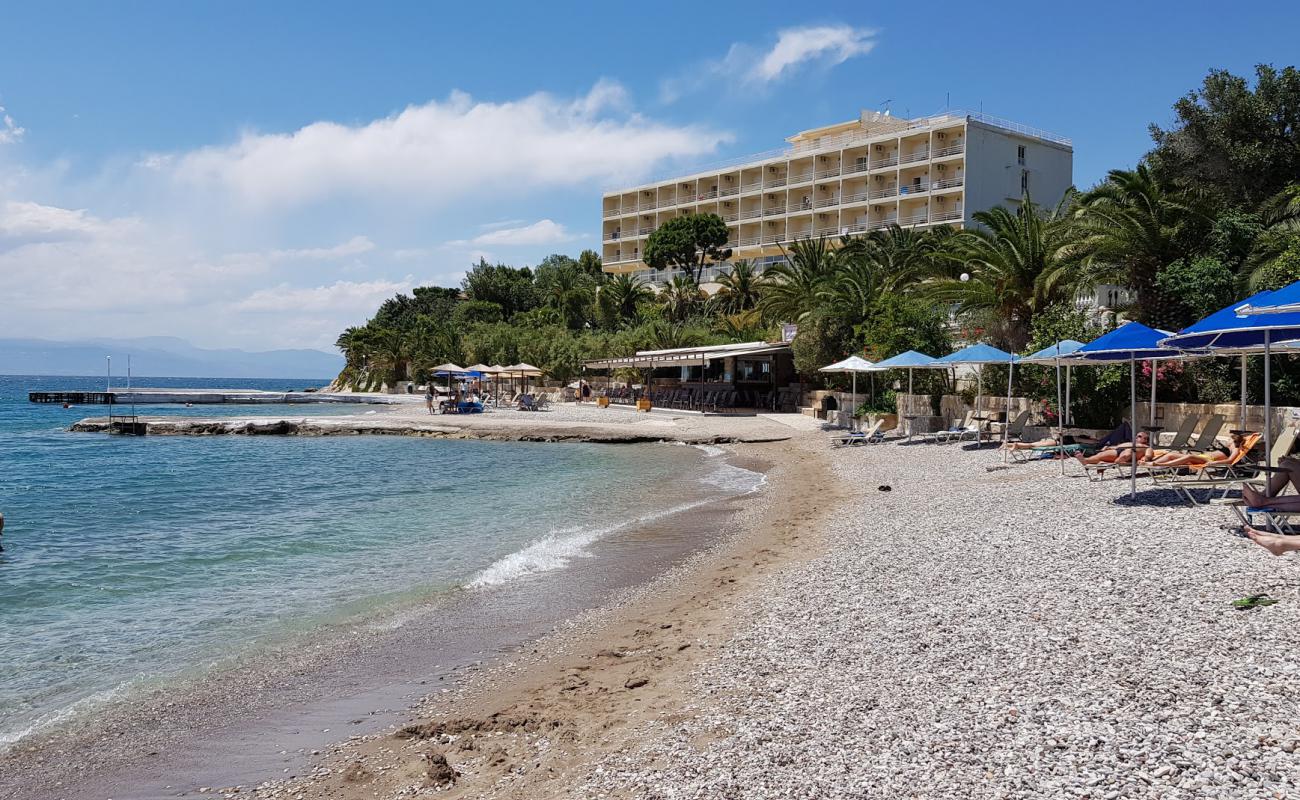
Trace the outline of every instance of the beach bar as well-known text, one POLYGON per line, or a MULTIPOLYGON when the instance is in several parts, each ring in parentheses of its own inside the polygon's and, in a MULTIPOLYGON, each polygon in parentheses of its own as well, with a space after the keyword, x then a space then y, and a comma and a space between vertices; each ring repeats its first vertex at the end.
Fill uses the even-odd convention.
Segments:
POLYGON ((592 360, 584 363, 585 370, 602 371, 608 376, 607 396, 616 401, 650 398, 654 405, 709 410, 743 408, 781 410, 794 410, 802 393, 789 343, 756 342, 641 351, 631 356, 592 360), (635 370, 641 373, 642 381, 637 388, 626 386, 617 389, 613 386, 614 374, 620 370, 635 370))

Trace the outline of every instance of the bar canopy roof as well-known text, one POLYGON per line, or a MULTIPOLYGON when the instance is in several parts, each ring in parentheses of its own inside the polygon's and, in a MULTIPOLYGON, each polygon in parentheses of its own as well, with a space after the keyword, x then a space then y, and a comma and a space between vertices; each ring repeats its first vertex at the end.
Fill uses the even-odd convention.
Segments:
POLYGON ((725 358, 765 355, 790 352, 790 345, 786 343, 759 342, 754 342, 661 350, 639 351, 633 356, 585 361, 584 367, 591 369, 645 368, 706 365, 712 361, 725 358))

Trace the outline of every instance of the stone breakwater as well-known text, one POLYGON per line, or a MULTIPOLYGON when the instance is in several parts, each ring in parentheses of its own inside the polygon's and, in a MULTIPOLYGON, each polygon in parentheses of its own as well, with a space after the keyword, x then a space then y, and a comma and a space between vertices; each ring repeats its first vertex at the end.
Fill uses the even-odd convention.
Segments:
POLYGON ((688 708, 671 718, 642 725, 639 746, 610 756, 565 797, 692 798, 719 797, 774 798, 1300 798, 1300 581, 1293 557, 1277 558, 1221 529, 1232 516, 1224 507, 1187 507, 1168 492, 1148 488, 1130 505, 1125 481, 1066 478, 1052 461, 985 471, 1000 464, 999 455, 951 446, 882 446, 837 452, 836 471, 862 492, 824 528, 826 553, 755 585, 741 629, 695 672, 688 708), (1243 612, 1232 601, 1264 592, 1277 604, 1243 612))
MULTIPOLYGON (((712 420, 713 424, 697 425, 658 421, 638 424, 620 423, 605 424, 534 416, 530 419, 492 415, 465 417, 429 417, 382 414, 375 417, 261 418, 138 417, 147 427, 147 435, 196 436, 236 435, 321 436, 374 435, 493 440, 502 441, 615 443, 680 442, 686 444, 712 444, 783 441, 790 437, 791 431, 779 425, 751 420, 712 420)), ((109 418, 92 416, 70 426, 73 432, 103 433, 109 431, 109 418)))

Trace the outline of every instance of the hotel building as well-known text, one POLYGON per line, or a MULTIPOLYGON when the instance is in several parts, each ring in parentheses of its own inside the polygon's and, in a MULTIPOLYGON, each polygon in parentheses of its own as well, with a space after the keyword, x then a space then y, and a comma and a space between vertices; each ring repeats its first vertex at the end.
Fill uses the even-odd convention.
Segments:
MULTIPOLYGON (((1055 204, 1072 184, 1072 144, 1068 138, 978 113, 952 112, 911 120, 865 111, 856 120, 797 133, 783 149, 738 159, 690 174, 606 193, 602 202, 602 253, 605 272, 620 273, 648 270, 641 257, 649 234, 672 217, 696 213, 716 213, 728 224, 733 259, 750 259, 761 269, 782 258, 781 246, 808 237, 856 235, 895 224, 903 227, 968 226, 971 213, 1000 205, 1014 207, 1026 191, 1041 205, 1055 204)), ((672 272, 646 272, 646 278, 658 284, 670 279, 672 272)), ((707 282, 718 273, 711 268, 702 279, 707 282)))

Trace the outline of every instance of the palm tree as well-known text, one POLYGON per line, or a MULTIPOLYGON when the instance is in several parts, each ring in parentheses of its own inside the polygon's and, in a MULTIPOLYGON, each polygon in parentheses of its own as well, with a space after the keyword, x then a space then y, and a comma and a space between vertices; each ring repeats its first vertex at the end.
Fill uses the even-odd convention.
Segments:
POLYGON ((905 228, 892 224, 885 228, 874 230, 865 237, 856 237, 845 241, 846 258, 866 258, 875 264, 874 273, 882 291, 891 292, 904 291, 931 277, 940 270, 944 243, 956 231, 944 225, 933 229, 905 228))
POLYGON ((581 328, 591 304, 594 290, 593 279, 574 264, 567 264, 562 266, 546 270, 540 277, 538 288, 547 306, 556 310, 568 328, 581 328))
POLYGON ((759 307, 767 318, 787 322, 799 322, 811 315, 817 308, 825 285, 838 268, 841 256, 839 251, 832 248, 824 236, 817 239, 802 239, 793 243, 788 251, 783 248, 785 260, 767 269, 761 279, 759 307))
POLYGON ((638 277, 628 273, 623 273, 611 277, 597 289, 597 299, 604 317, 614 323, 611 327, 623 327, 635 324, 640 314, 640 305, 654 298, 654 291, 638 277))
POLYGON ((1069 212, 1068 196, 1051 212, 1044 212, 1025 195, 1019 208, 1013 211, 1001 206, 972 214, 972 219, 982 227, 960 231, 947 239, 942 253, 949 263, 946 274, 928 281, 919 291, 933 300, 956 304, 958 313, 983 319, 993 332, 994 343, 1018 351, 1028 340, 1033 317, 1053 303, 1071 298, 1076 290, 1070 267, 1079 261, 1074 248, 1076 229, 1069 212))
POLYGON ((665 286, 660 293, 659 298, 664 308, 664 312, 668 319, 674 322, 684 322, 706 298, 705 294, 691 278, 681 273, 673 277, 670 283, 665 286))
POLYGON ((738 260, 728 272, 717 279, 720 288, 714 296, 720 310, 726 314, 736 314, 750 310, 757 305, 759 298, 759 274, 749 260, 738 260))
POLYGON ((1296 241, 1296 231, 1300 230, 1300 182, 1289 185, 1262 203, 1256 214, 1263 228, 1262 233, 1256 237, 1242 266, 1241 280, 1245 288, 1252 292, 1259 291, 1270 276, 1271 268, 1276 260, 1296 241))
POLYGON ((1187 254, 1183 240, 1189 226, 1205 222, 1205 216, 1192 196, 1161 183, 1143 163, 1133 170, 1111 170, 1104 182, 1081 197, 1075 215, 1081 228, 1080 253, 1087 255, 1085 277, 1087 282, 1124 284, 1136 293, 1138 320, 1158 325, 1170 309, 1155 283, 1159 270, 1187 254))
POLYGON ((761 314, 757 308, 751 308, 744 311, 719 316, 714 323, 713 330, 734 343, 765 340, 768 331, 763 322, 761 314))

